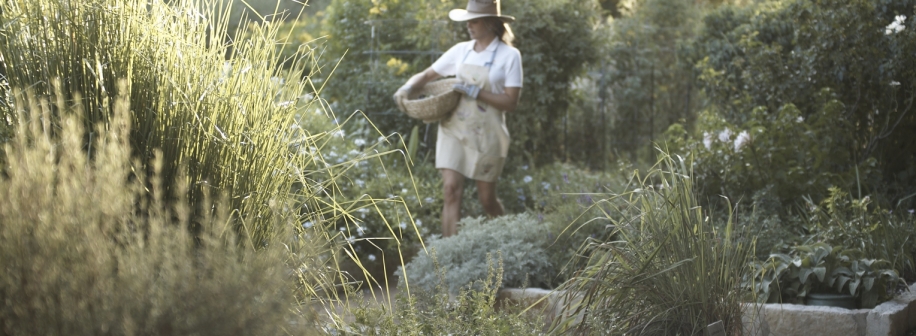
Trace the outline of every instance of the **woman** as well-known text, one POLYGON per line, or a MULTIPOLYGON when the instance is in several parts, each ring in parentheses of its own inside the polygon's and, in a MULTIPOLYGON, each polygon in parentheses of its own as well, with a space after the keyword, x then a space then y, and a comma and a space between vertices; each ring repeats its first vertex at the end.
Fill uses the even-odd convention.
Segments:
POLYGON ((395 93, 394 98, 400 107, 412 89, 421 88, 428 82, 443 76, 456 76, 462 83, 454 85, 454 90, 463 94, 454 115, 439 124, 436 151, 436 168, 440 170, 443 180, 444 204, 441 217, 443 238, 457 234, 457 223, 460 218, 461 201, 465 178, 476 180, 479 200, 488 216, 495 217, 504 214, 504 209, 496 195, 496 183, 505 162, 509 144, 509 136, 505 123, 505 113, 514 111, 518 103, 522 85, 522 66, 520 52, 511 45, 513 36, 508 24, 515 18, 501 14, 498 0, 469 0, 466 10, 454 9, 448 13, 451 20, 466 23, 471 40, 459 43, 452 47, 427 69, 413 76, 395 93))

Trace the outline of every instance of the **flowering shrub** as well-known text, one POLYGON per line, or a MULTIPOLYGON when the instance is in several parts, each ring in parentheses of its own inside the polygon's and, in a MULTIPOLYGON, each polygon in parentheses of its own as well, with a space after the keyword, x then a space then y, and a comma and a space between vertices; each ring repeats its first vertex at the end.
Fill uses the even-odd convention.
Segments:
MULTIPOLYGON (((750 196, 755 192, 769 187, 771 193, 782 200, 793 200, 799 195, 821 195, 832 185, 848 185, 856 180, 855 170, 837 171, 836 167, 848 164, 852 159, 849 152, 835 151, 837 146, 849 146, 853 141, 848 134, 838 134, 833 131, 846 125, 842 117, 844 106, 831 90, 825 89, 820 92, 817 98, 821 105, 817 110, 805 117, 794 104, 788 104, 771 114, 766 107, 758 107, 751 111, 746 122, 737 126, 713 111, 707 111, 701 114, 697 123, 697 135, 690 135, 680 127, 671 127, 666 134, 669 145, 679 152, 692 152, 697 166, 697 178, 707 195, 724 195, 734 200, 750 196)), ((865 164, 858 173, 861 180, 867 180, 876 173, 865 164)))

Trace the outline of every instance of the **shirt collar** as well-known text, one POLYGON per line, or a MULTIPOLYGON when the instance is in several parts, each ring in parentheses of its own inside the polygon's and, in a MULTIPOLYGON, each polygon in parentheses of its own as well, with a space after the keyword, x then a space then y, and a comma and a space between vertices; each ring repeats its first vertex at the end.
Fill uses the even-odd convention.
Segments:
MULTIPOLYGON (((499 43, 501 42, 498 38, 494 38, 489 45, 485 48, 483 52, 494 51, 499 43)), ((469 44, 469 49, 473 51, 474 45, 476 44, 476 40, 472 40, 472 43, 469 44)))

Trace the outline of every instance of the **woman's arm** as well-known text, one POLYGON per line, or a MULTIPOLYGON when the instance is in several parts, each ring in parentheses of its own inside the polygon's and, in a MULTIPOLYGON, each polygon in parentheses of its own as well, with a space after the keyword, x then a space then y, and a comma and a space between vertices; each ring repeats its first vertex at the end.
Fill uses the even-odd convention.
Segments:
POLYGON ((421 72, 416 74, 409 79, 401 88, 409 88, 411 90, 423 87, 427 83, 431 81, 436 80, 442 76, 436 72, 430 67, 426 69, 421 72))
POLYGON ((394 93, 393 98, 401 111, 407 112, 403 104, 413 90, 423 87, 427 83, 442 76, 439 74, 430 67, 421 72, 414 75, 400 88, 394 93))
POLYGON ((519 101, 521 89, 520 87, 506 87, 503 94, 495 94, 482 89, 478 94, 477 99, 482 101, 500 110, 507 112, 511 112, 515 110, 519 101))

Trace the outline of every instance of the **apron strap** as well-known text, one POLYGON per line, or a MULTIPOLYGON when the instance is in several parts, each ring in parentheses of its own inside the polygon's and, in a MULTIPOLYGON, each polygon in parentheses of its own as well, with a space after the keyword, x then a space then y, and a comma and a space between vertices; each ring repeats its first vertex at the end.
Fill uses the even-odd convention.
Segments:
MULTIPOLYGON (((497 44, 491 56, 491 60, 483 65, 489 69, 492 65, 495 60, 495 57, 499 47, 500 43, 501 42, 497 41, 497 44)), ((473 45, 472 48, 467 51, 464 57, 461 62, 463 64, 470 53, 473 49, 473 45)))

